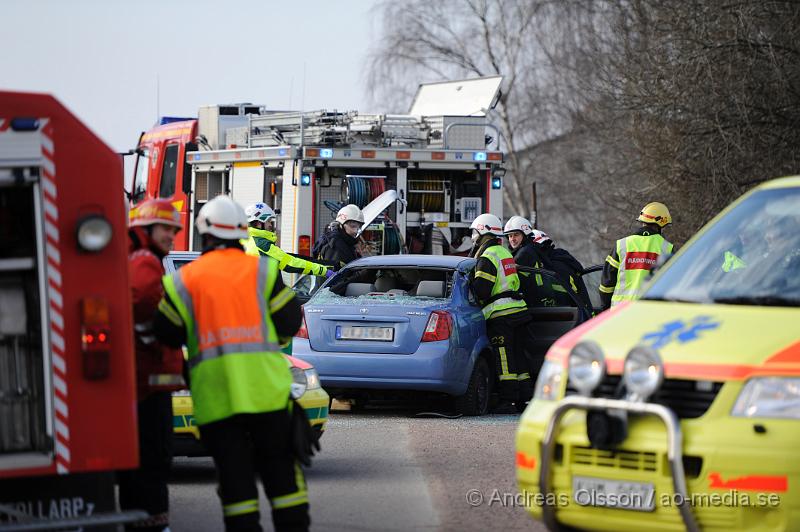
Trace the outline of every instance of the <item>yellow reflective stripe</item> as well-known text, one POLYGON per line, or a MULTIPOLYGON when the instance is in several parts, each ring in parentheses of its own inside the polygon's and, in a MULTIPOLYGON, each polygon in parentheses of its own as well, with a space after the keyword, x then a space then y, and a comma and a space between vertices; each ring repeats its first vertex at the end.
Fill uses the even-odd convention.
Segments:
POLYGON ((551 284, 553 291, 567 293, 567 291, 562 285, 553 283, 555 284, 551 284))
POLYGON ((182 320, 180 316, 163 297, 158 304, 158 309, 170 322, 179 327, 184 325, 182 320))
POLYGON ((500 355, 501 365, 501 381, 504 376, 510 375, 509 373, 507 357, 506 351, 504 347, 500 347, 498 350, 500 355))
POLYGON ((517 313, 526 310, 527 308, 524 302, 520 301, 518 306, 513 307, 501 310, 496 310, 491 312, 490 316, 486 316, 486 313, 484 312, 485 319, 493 318, 492 319, 503 316, 517 313))
POLYGON ((517 380, 517 376, 516 374, 512 374, 508 373, 510 374, 501 375, 499 378, 500 381, 515 381, 517 380))
POLYGON ((606 262, 608 263, 615 268, 619 269, 620 263, 616 260, 610 255, 606 257, 606 262))
POLYGON ((517 375, 517 380, 522 381, 526 380, 530 380, 530 376, 529 373, 521 373, 517 375))
POLYGON ((288 287, 284 287, 279 293, 279 294, 270 300, 269 305, 270 314, 273 314, 278 311, 286 305, 294 296, 294 292, 288 287))
POLYGON ((613 294, 614 292, 614 287, 609 287, 602 285, 599 286, 599 291, 603 293, 613 294))
POLYGON ((228 517, 258 512, 259 508, 257 499, 253 499, 244 501, 236 503, 223 505, 223 510, 224 516, 228 517))
POLYGON ((578 288, 572 276, 569 276, 569 280, 572 287, 575 293, 578 293, 578 288))
POLYGON ((539 273, 535 274, 535 279, 537 286, 543 286, 543 280, 541 274, 537 274, 539 273))
POLYGON ((296 460, 294 465, 295 471, 295 483, 298 488, 297 491, 289 494, 274 498, 270 500, 273 510, 282 509, 308 503, 308 498, 307 489, 303 473, 296 460))
POLYGON ((489 281, 494 283, 496 281, 497 277, 495 276, 482 271, 478 270, 475 275, 477 277, 486 279, 489 281))

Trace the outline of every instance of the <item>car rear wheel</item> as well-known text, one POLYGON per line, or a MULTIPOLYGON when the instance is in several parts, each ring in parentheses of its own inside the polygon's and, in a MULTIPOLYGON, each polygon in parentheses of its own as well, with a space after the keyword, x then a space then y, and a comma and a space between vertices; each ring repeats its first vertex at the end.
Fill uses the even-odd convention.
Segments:
POLYGON ((455 408, 458 413, 469 416, 478 416, 486 414, 489 408, 490 388, 491 379, 487 363, 484 358, 478 357, 474 366, 466 392, 462 395, 455 398, 455 408))

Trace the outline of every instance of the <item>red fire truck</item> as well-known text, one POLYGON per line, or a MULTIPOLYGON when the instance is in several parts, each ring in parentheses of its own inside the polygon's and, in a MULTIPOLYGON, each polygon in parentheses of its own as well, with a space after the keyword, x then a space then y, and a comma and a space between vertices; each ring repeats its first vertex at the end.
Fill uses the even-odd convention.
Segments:
POLYGON ((408 115, 326 111, 297 112, 276 111, 252 104, 211 105, 200 108, 197 118, 166 118, 139 138, 133 183, 132 204, 154 197, 171 198, 180 212, 185 229, 175 240, 175 250, 197 250, 200 241, 192 222, 201 205, 219 194, 228 194, 243 205, 264 201, 279 212, 279 247, 288 252, 309 256, 312 243, 327 229, 340 205, 351 203, 363 208, 385 191, 394 190, 399 202, 388 207, 386 216, 365 227, 365 239, 374 254, 394 254, 428 228, 425 251, 409 246, 412 251, 437 253, 436 249, 465 250, 471 246, 469 225, 483 211, 503 216, 503 159, 498 132, 485 115, 498 99, 501 76, 420 85, 408 115))
POLYGON ((51 95, 0 92, 0 530, 76 527, 88 524, 123 522, 137 516, 116 512, 113 471, 137 467, 138 453, 130 296, 127 275, 126 217, 121 159, 51 95))

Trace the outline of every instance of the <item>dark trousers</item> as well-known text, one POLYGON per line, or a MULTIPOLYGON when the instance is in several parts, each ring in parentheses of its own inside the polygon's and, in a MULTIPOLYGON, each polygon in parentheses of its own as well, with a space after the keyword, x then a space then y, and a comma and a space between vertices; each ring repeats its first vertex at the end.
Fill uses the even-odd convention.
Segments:
POLYGON ((168 484, 172 455, 172 408, 170 392, 156 392, 139 401, 137 406, 139 439, 140 465, 137 470, 119 472, 119 497, 121 510, 145 510, 151 516, 148 520, 128 525, 125 529, 139 532, 162 531, 168 524, 168 484))
POLYGON ((490 319, 486 321, 487 332, 495 358, 495 366, 499 384, 499 394, 501 402, 526 402, 532 395, 532 383, 528 360, 526 356, 526 345, 530 334, 528 329, 531 319, 527 312, 520 312, 515 314, 490 319))
POLYGON ((286 409, 275 412, 256 414, 239 414, 223 420, 200 426, 201 439, 212 456, 217 468, 225 526, 227 531, 261 531, 255 475, 259 473, 272 508, 272 518, 276 532, 291 531, 307 531, 310 524, 308 509, 308 497, 303 472, 294 457, 292 447, 290 414, 286 409))

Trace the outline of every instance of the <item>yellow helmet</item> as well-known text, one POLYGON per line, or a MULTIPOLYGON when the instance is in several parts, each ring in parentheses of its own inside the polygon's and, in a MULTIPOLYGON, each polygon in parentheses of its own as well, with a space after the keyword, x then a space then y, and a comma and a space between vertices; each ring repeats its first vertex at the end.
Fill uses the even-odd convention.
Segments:
POLYGON ((669 210, 663 203, 657 202, 651 202, 643 207, 637 220, 646 223, 654 223, 663 228, 664 227, 672 222, 671 216, 669 210))

